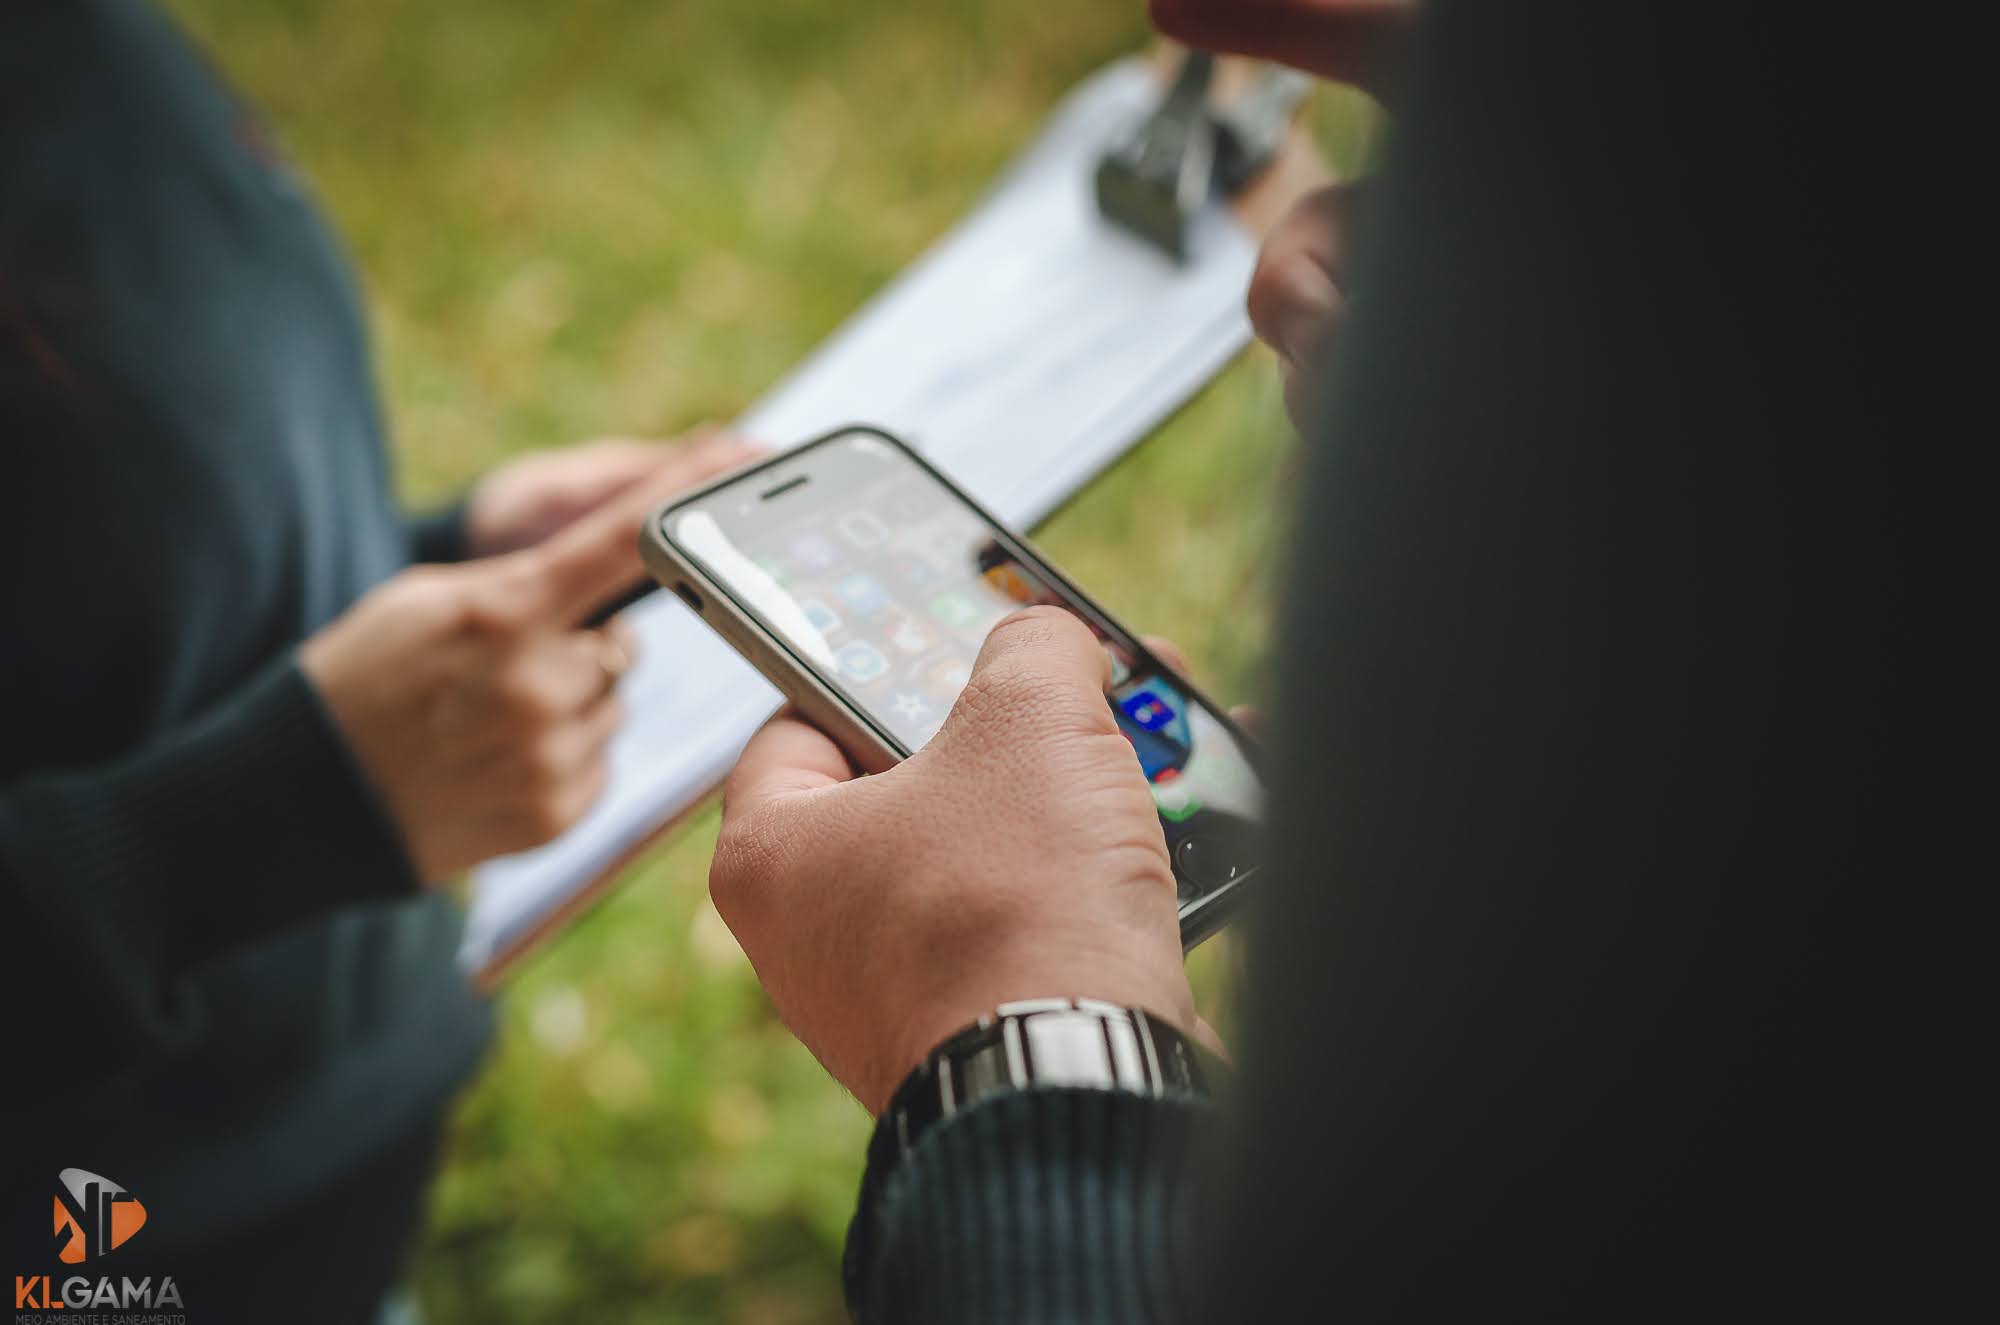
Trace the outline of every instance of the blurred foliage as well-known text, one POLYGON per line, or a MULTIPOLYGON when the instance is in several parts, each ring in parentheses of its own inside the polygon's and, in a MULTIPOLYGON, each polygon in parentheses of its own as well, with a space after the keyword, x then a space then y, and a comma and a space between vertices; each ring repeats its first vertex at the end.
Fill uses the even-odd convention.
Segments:
MULTIPOLYGON (((724 4, 599 0, 169 0, 232 80, 266 111, 344 233, 367 289, 404 489, 413 502, 445 496, 509 453, 608 433, 659 434, 736 413, 966 209, 1061 93, 1095 67, 1148 41, 1139 0, 746 1, 724 4)), ((644 859, 622 890, 522 971, 506 991, 496 1052, 462 1105, 413 1276, 432 1322, 799 1322, 841 1320, 837 1268, 868 1121, 778 1025, 704 890, 712 810, 644 859)), ((1251 699, 1265 646, 1289 435, 1267 356, 1255 351, 1040 531, 1040 543, 1127 622, 1177 638, 1218 695, 1251 699)), ((1359 164, 1372 121, 1355 98, 1323 91, 1313 112, 1321 143, 1343 167, 1359 164)), ((1226 937, 1194 959, 1205 1003, 1226 1020, 1226 937)))

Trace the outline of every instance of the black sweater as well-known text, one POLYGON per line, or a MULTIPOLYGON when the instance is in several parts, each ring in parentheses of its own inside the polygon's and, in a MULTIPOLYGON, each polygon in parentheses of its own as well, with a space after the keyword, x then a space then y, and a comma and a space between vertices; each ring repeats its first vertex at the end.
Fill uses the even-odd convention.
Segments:
MULTIPOLYGON (((1 1038, 33 1074, 10 1077, 0 1134, 10 1211, 28 1193, 45 1244, 49 1193, 61 1167, 81 1166, 127 1186, 153 1213, 142 1246, 172 1272, 327 1198, 341 1176, 424 1133, 481 1052, 489 1016, 453 967, 458 922, 447 898, 421 895, 396 835, 292 655, 293 646, 415 556, 455 556, 452 523, 410 526, 393 505, 367 343, 351 276, 304 188, 261 128, 159 15, 136 0, 26 0, 9 8, 0 45, 0 477, 0 916, 8 956, 0 965, 1 1038)), ((390 1228, 426 1177, 419 1164, 378 1193, 374 1217, 390 1228)), ((372 1266, 331 1240, 303 1267, 366 1278, 372 1266)))
POLYGON ((1949 493, 1968 488, 1976 424, 1935 429, 1921 409, 1945 384, 1896 345, 1942 325, 1903 304, 1941 264, 1975 265, 1939 231, 1922 170, 1873 175, 1951 124, 1914 125, 1907 83, 1931 69, 1857 14, 1747 7, 1429 0, 1428 29, 1407 76, 1307 462, 1274 703, 1273 851, 1249 930, 1238 1114, 1056 1092, 985 1102, 927 1136, 887 1186, 878 1256, 859 1278, 868 1322, 1952 1319, 1912 1303, 1966 1278, 1977 1201, 1942 1219, 1942 1185, 1970 1181, 1972 1152, 1948 1066, 1990 1038, 1957 971, 1981 886, 1946 854, 1988 818, 1937 789, 1935 756, 1973 708, 1939 623, 1992 600, 1968 549, 1918 561, 1924 525, 1950 526, 1949 493), (1219 1176, 1200 1182, 1187 1136, 1212 1138, 1219 1176), (1947 581, 1960 595, 1933 618, 1906 609, 1947 581))

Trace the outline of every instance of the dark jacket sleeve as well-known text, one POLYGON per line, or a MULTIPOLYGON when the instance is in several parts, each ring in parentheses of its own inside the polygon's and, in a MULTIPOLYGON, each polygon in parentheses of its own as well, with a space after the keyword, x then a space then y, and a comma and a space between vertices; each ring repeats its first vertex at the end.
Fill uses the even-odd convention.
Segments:
POLYGON ((849 1306, 866 1325, 905 1325, 950 1320, 968 1325, 1122 1321, 1137 1325, 1188 1320, 1200 1186, 1195 1141, 1213 1120, 1214 1106, 1194 1099, 1154 1100, 1104 1091, 1047 1088, 989 1099, 933 1128, 889 1175, 874 1208, 857 1216, 877 1220, 868 1238, 850 1237, 850 1259, 865 1245, 866 1261, 849 1265, 849 1306))
POLYGON ((177 977, 207 958, 357 902, 412 893, 419 886, 401 844, 312 685, 290 657, 269 667, 197 719, 167 731, 128 756, 94 767, 27 777, 0 788, 0 913, 7 917, 6 960, 0 962, 0 1000, 21 1062, 44 1063, 86 1044, 89 1064, 130 1064, 183 1033, 185 1011, 176 996, 177 977))

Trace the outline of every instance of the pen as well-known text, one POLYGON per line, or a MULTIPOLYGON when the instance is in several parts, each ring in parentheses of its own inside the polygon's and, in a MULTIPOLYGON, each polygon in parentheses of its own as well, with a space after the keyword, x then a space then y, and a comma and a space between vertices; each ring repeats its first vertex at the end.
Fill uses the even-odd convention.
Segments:
POLYGON ((640 580, 593 610, 584 620, 583 627, 587 629, 600 628, 621 612, 654 593, 660 587, 650 580, 640 580))

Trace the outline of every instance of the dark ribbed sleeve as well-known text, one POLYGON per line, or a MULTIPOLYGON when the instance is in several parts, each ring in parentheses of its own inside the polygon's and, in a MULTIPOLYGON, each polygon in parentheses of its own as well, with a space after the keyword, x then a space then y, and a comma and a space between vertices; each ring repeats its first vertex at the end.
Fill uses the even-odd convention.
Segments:
POLYGON ((410 559, 413 563, 454 563, 470 559, 467 523, 468 507, 464 499, 443 507, 405 517, 410 559))
POLYGON ((10 1041, 26 1061, 43 1062, 64 1045, 89 1044, 91 1063, 130 1064, 183 1032, 175 978, 205 958, 358 902, 413 893, 418 885, 399 840, 308 679, 289 658, 269 668, 218 706, 118 761, 86 769, 32 776, 0 789, 0 913, 8 917, 7 960, 0 963, 0 1005, 9 1009, 10 1041))
POLYGON ((1187 1277, 1194 1260, 1189 1235, 1198 1202, 1196 1140, 1215 1116, 1212 1104, 1191 1098, 1161 1100, 1102 1090, 1038 1089, 988 1099, 930 1130, 882 1184, 880 1200, 859 1213, 851 1255, 864 1254, 850 1270, 850 1306, 865 1325, 925 1322, 1172 1322, 1187 1319, 1187 1277))

